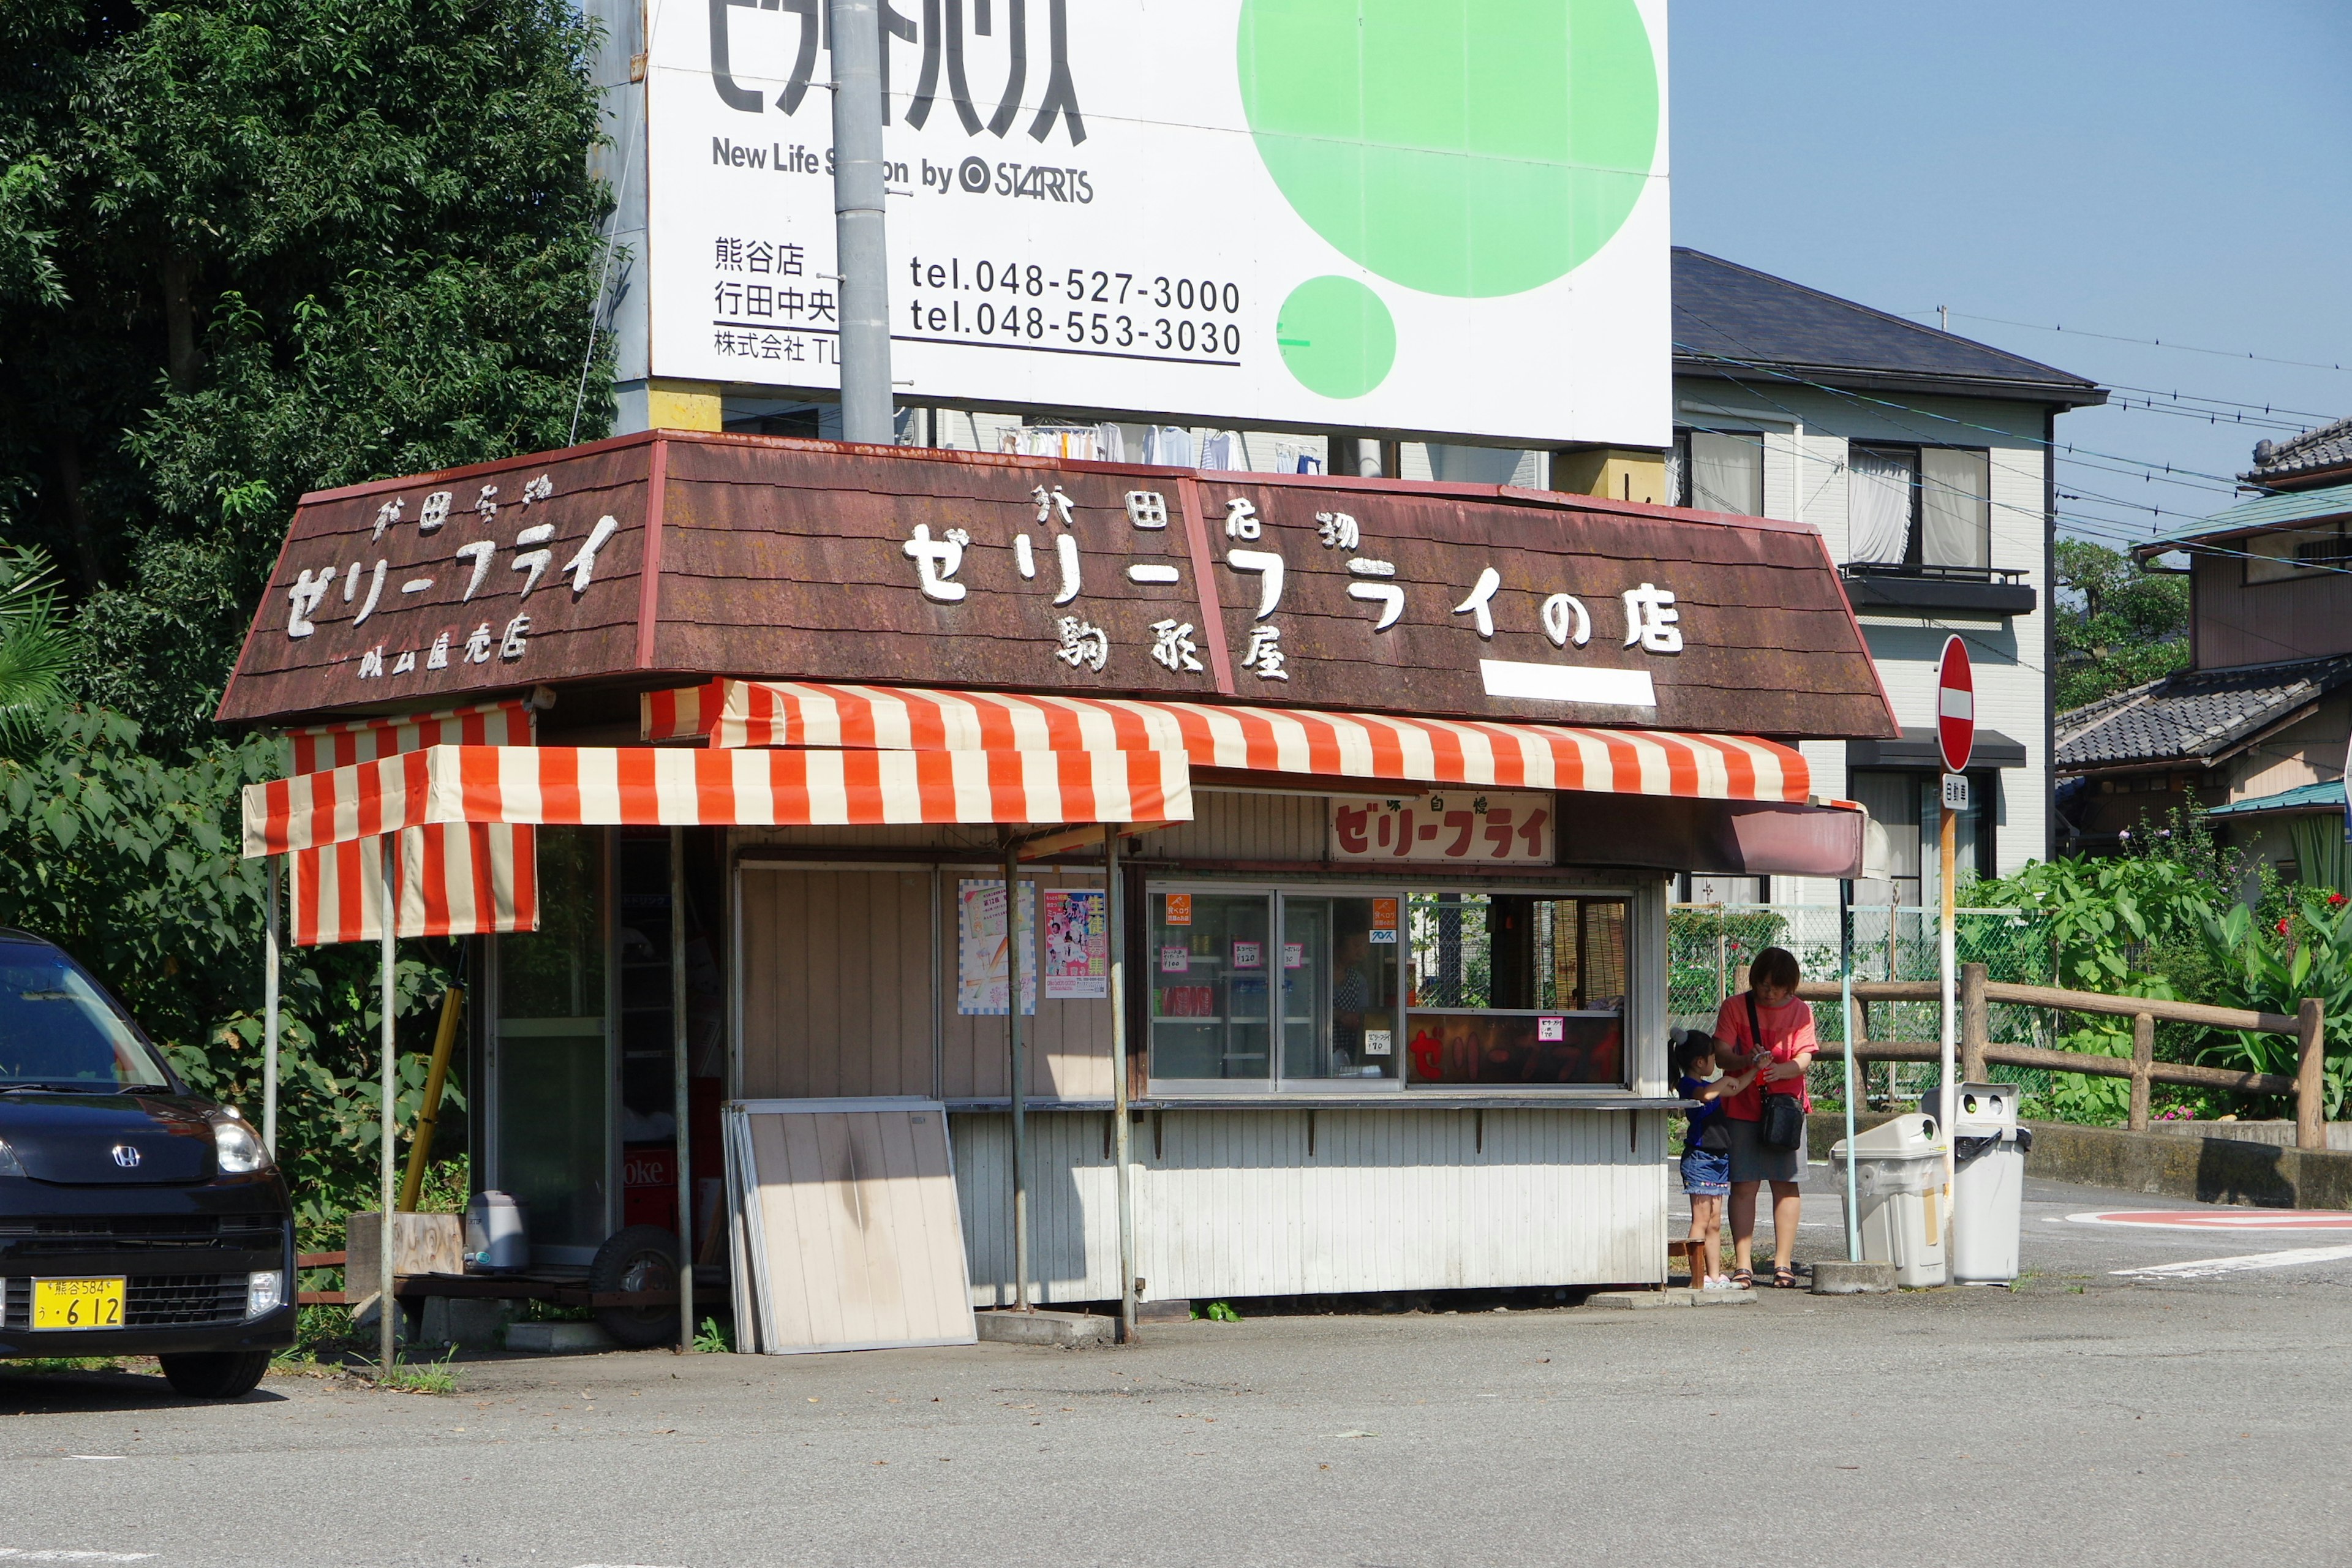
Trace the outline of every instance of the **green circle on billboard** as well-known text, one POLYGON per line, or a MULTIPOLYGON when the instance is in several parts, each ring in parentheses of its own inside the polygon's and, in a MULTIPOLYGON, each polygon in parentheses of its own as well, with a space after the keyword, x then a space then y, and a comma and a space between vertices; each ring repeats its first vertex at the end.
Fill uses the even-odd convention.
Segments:
POLYGON ((1375 292, 1358 280, 1341 276, 1323 276, 1301 283, 1285 299, 1276 321, 1276 335, 1286 366, 1307 389, 1338 400, 1360 396, 1381 384, 1393 365, 1397 342, 1394 319, 1375 292))
POLYGON ((1430 294, 1488 299, 1522 292, 1558 279, 1597 253, 1622 226, 1645 186, 1658 145, 1660 95, 1656 60, 1635 0, 1244 0, 1237 38, 1240 97, 1263 162, 1295 212, 1342 254, 1381 278, 1430 294))

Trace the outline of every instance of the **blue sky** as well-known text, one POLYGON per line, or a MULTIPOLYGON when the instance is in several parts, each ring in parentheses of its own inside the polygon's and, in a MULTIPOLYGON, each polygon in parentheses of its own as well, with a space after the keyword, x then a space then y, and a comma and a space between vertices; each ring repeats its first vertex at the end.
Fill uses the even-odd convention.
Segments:
MULTIPOLYGON (((2352 412, 2352 6, 2336 0, 2038 0, 1933 6, 1874 0, 1671 0, 1672 146, 1675 241, 1932 324, 1936 305, 1949 306, 1951 330, 2115 385, 2294 410, 2267 419, 2298 428, 2352 412), (2083 331, 2230 351, 2225 356, 2105 342, 2083 331), (2248 353, 2347 367, 2314 370, 2232 357, 2248 353), (2067 327, 2059 333, 1969 317, 2067 327)), ((2292 432, 2132 407, 2079 411, 2060 419, 2061 443, 2223 477, 2247 468, 2253 441, 2292 432)), ((2063 531, 2116 541, 2209 514, 2232 500, 2226 484, 2126 477, 2083 462, 2061 467, 2063 531)), ((2265 416, 2207 404, 2203 413, 2265 416)))

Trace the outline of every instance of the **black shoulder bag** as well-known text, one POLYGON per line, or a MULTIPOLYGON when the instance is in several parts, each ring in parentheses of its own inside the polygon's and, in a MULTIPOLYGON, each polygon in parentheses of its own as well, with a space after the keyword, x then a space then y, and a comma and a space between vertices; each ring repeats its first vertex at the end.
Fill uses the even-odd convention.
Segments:
MULTIPOLYGON (((1773 1089, 1759 1081, 1762 1109, 1759 1132, 1759 1142, 1767 1147, 1778 1150, 1797 1150, 1805 1143, 1805 1125, 1800 1096, 1773 1089)), ((1758 1006, 1752 990, 1745 994, 1753 1046, 1759 1050, 1766 1049, 1758 1006)))

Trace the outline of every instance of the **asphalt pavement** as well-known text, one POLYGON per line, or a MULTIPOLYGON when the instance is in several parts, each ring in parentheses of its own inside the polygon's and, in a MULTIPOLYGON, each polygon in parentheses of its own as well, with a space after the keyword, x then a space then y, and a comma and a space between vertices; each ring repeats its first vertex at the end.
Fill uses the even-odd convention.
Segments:
MULTIPOLYGON (((2030 1184, 2021 1286, 1832 1299, 1766 1289, 1751 1306, 1635 1311, 1598 1309, 1252 1318, 1166 1326, 1131 1348, 1076 1352, 1002 1346, 782 1359, 642 1352, 459 1362, 456 1394, 382 1394, 347 1379, 277 1375, 240 1404, 194 1405, 143 1373, 0 1375, 0 1554, 40 1561, 137 1560, 162 1568, 459 1564, 728 1568, 736 1564, 956 1564, 2018 1563, 2321 1563, 2342 1560, 2352 1272, 2352 1216, 2260 1216, 2158 1198, 2030 1184), (2132 1213, 2168 1215, 2158 1226, 2084 1219, 2132 1213)), ((1836 1206, 1812 1198, 1799 1257, 1843 1256, 1836 1206)))

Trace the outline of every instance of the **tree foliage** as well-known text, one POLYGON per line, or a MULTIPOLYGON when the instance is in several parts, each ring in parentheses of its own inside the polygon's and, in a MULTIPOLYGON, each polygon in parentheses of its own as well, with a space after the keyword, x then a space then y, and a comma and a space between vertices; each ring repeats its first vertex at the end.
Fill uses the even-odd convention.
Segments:
POLYGON ((304 490, 566 444, 585 365, 590 435, 609 419, 609 372, 588 356, 593 267, 607 196, 586 165, 599 121, 586 71, 588 25, 555 0, 14 0, 10 47, 0 62, 0 533, 48 549, 68 572, 87 640, 83 693, 139 718, 152 745, 198 742, 293 502, 304 490))
MULTIPOLYGON (((0 93, 0 710, 26 715, 0 758, 0 921, 59 941, 117 990, 198 1089, 258 1112, 264 869, 237 856, 237 791, 283 770, 277 742, 219 734, 209 721, 297 499, 304 491, 564 445, 603 434, 610 420, 610 363, 589 350, 605 193, 588 168, 600 115, 588 74, 591 27, 564 0, 7 0, 0 93)), ((288 955, 280 1151, 312 1230, 367 1191, 378 1128, 375 952, 328 947, 288 955)), ((414 1101, 452 950, 407 943, 398 971, 404 1101, 414 1101)))
POLYGON ((2063 712, 2172 672, 2189 663, 2189 582, 2182 574, 2147 571, 2113 549, 2083 540, 2061 539, 2055 544, 2056 579, 2053 609, 2058 710, 2063 712))

